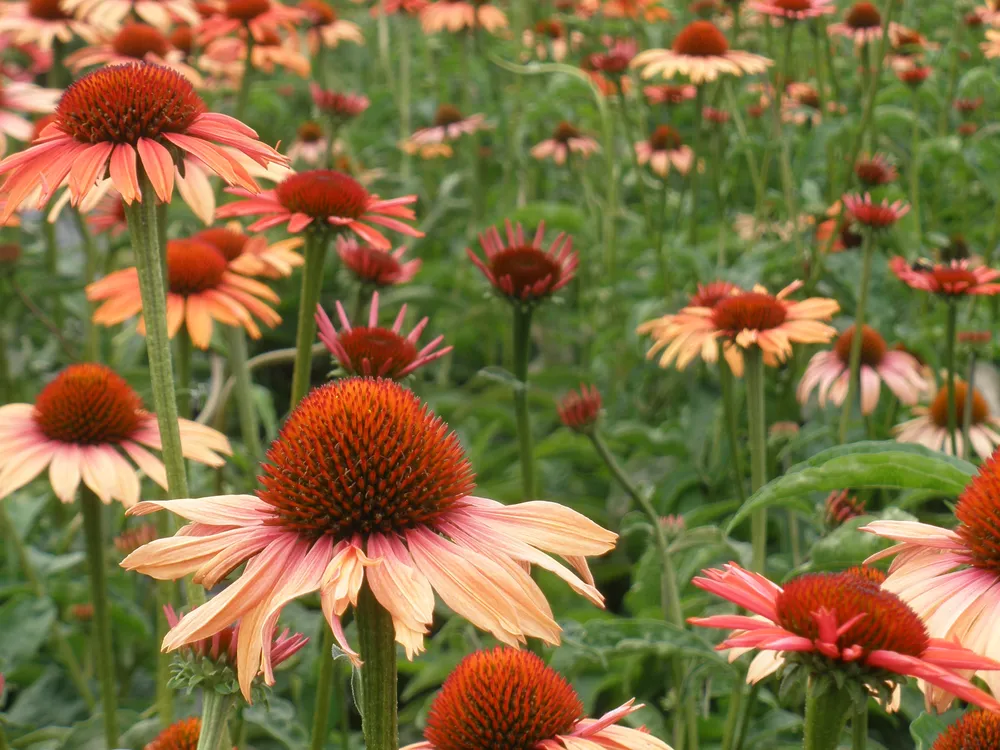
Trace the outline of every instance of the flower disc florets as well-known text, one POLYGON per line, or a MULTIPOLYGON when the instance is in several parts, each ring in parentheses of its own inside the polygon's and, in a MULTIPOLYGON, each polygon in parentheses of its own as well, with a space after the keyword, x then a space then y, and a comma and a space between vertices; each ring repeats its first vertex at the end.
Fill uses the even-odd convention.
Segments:
POLYGON ((458 108, 449 104, 441 104, 437 109, 434 120, 434 126, 441 127, 451 125, 460 122, 465 118, 458 108))
POLYGON ((882 22, 880 13, 876 7, 870 2, 858 2, 851 7, 845 17, 845 21, 847 25, 854 29, 866 29, 880 27, 882 22))
POLYGON ((766 330, 776 328, 786 321, 787 313, 785 306, 771 295, 759 292, 745 292, 727 297, 718 301, 713 309, 713 321, 719 330, 730 332, 737 332, 745 330, 766 330))
POLYGON ((396 380, 403 377, 403 371, 416 360, 418 352, 414 344, 402 336, 389 329, 377 327, 354 327, 349 331, 341 332, 338 338, 340 344, 346 352, 351 362, 361 363, 367 361, 372 373, 396 380))
POLYGON ((579 129, 567 121, 561 121, 554 130, 553 139, 563 143, 565 143, 574 138, 579 138, 581 134, 579 129))
POLYGON ((57 375, 41 392, 35 400, 34 420, 41 430, 49 439, 81 445, 115 443, 130 438, 141 425, 144 417, 141 399, 123 378, 104 365, 86 363, 69 366, 57 375))
POLYGON ((993 750, 1000 747, 1000 715, 990 711, 975 710, 967 713, 938 736, 930 750, 993 750))
POLYGON ((583 714, 582 702, 567 681, 535 655, 527 651, 499 648, 472 654, 464 659, 446 681, 430 709, 425 736, 436 750, 533 750, 540 742, 568 734, 583 714))
POLYGON ((474 475, 456 435, 408 390, 387 379, 352 378, 331 383, 311 391, 296 407, 268 451, 259 498, 273 506, 282 526, 310 535, 332 534, 338 540, 378 532, 391 533, 432 523, 474 489, 474 475))
POLYGON ((226 0, 225 12, 228 17, 246 22, 248 22, 262 15, 270 10, 271 6, 270 0, 226 0))
POLYGON ((136 144, 139 138, 155 138, 165 132, 183 133, 206 108, 190 82, 178 72, 161 66, 137 63, 102 68, 81 78, 69 86, 61 98, 56 111, 58 127, 84 143, 136 144))
POLYGON ((672 50, 676 53, 684 55, 700 57, 717 57, 725 55, 729 48, 728 41, 721 31, 711 21, 699 20, 691 23, 678 33, 672 45, 672 50))
POLYGON ((678 132, 672 127, 665 125, 659 125, 650 136, 649 141, 650 146, 656 151, 672 151, 681 147, 683 142, 678 132))
MULTIPOLYGON (((880 364, 888 349, 886 342, 876 330, 867 325, 863 325, 862 331, 861 354, 861 363, 875 368, 880 364)), ((841 361, 845 363, 849 362, 851 349, 857 326, 852 325, 839 336, 834 346, 834 350, 841 361)))
POLYGON ((550 287, 559 281, 562 270, 560 264, 545 251, 530 245, 506 248, 491 259, 490 265, 494 277, 498 279, 510 278, 511 296, 519 298, 525 297, 525 291, 533 289, 548 278, 550 287))
POLYGON ((228 265, 226 257, 212 244, 194 239, 172 240, 167 243, 166 261, 169 290, 173 293, 186 296, 217 287, 221 282, 228 265))
POLYGON ((281 204, 293 213, 301 213, 313 218, 324 219, 331 217, 358 219, 365 213, 370 197, 368 191, 357 181, 345 174, 331 170, 312 170, 291 175, 285 178, 275 189, 276 195, 281 204))
POLYGON ((197 717, 190 717, 185 719, 175 722, 162 731, 152 742, 146 745, 145 750, 196 750, 199 741, 201 728, 201 720, 197 717))
POLYGON ((225 257, 226 261, 231 262, 242 254, 250 237, 243 232, 225 227, 214 227, 200 231, 190 239, 213 246, 225 257))
POLYGON ((326 25, 334 23, 337 19, 336 13, 332 7, 322 0, 301 0, 297 7, 301 10, 305 12, 306 16, 311 23, 315 25, 326 25))
POLYGON ((168 53, 171 45, 166 36, 155 27, 141 23, 130 23, 123 26, 111 41, 112 48, 118 55, 143 60, 150 53, 162 57, 168 53))
MULTIPOLYGON (((937 393, 929 408, 929 415, 936 425, 943 427, 948 427, 948 390, 945 385, 937 393)), ((974 388, 972 396, 972 406, 970 424, 975 425, 985 422, 990 415, 989 405, 981 394, 978 389, 974 388)), ((968 397, 968 385, 964 380, 956 379, 955 384, 955 401, 959 419, 964 412, 965 404, 968 397)))
MULTIPOLYGON (((959 497, 955 512, 960 524, 956 531, 961 538, 964 546, 969 552, 972 566, 1000 574, 1000 466, 995 456, 987 460, 959 497)), ((965 400, 956 400, 960 414, 965 400)))

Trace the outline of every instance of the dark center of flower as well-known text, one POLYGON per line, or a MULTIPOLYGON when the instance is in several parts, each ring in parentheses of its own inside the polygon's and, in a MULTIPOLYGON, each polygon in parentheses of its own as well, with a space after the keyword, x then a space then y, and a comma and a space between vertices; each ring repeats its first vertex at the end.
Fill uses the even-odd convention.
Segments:
POLYGON ((256 18, 270 10, 270 0, 226 0, 226 7, 225 12, 228 17, 246 22, 248 22, 256 18))
POLYGON ((257 45, 263 47, 280 47, 283 41, 275 29, 267 28, 262 30, 256 42, 257 45))
MULTIPOLYGON (((978 473, 962 492, 956 506, 955 514, 960 522, 957 532, 969 554, 971 565, 1000 575, 1000 466, 995 458, 990 457, 980 468, 978 473)), ((961 416, 964 400, 958 400, 958 390, 956 386, 956 404, 961 416)))
POLYGON ((871 186, 881 185, 886 183, 892 181, 892 173, 885 163, 880 160, 870 159, 862 159, 855 166, 855 174, 864 185, 871 186))
POLYGON ((187 55, 192 51, 194 43, 194 36, 191 27, 187 25, 178 25, 170 34, 169 40, 172 45, 187 55))
POLYGON ((142 60, 146 55, 151 53, 160 57, 166 56, 170 48, 170 42, 159 30, 152 26, 141 23, 129 23, 122 27, 112 40, 111 44, 114 51, 119 55, 142 60))
POLYGON ((940 285, 950 287, 956 287, 959 294, 963 293, 965 289, 976 286, 979 282, 975 274, 970 270, 966 268, 943 266, 935 266, 932 271, 933 276, 940 285))
POLYGON ((318 26, 333 24, 337 19, 336 13, 332 7, 322 0, 302 0, 298 5, 299 9, 305 11, 306 15, 313 24, 318 26))
POLYGON ((799 104, 814 109, 819 109, 820 102, 818 91, 812 87, 803 85, 796 93, 794 98, 799 104))
POLYGON ((67 20, 73 17, 61 8, 62 0, 28 0, 27 6, 28 14, 34 18, 51 21, 67 20))
POLYGON ((523 299, 533 295, 539 283, 548 280, 546 285, 549 289, 560 280, 562 272, 561 266, 549 254, 538 248, 531 246, 516 246, 505 249, 494 255, 490 262, 492 275, 498 280, 509 279, 511 296, 523 299))
POLYGON ((367 361, 368 372, 392 379, 398 379, 404 369, 417 358, 417 350, 414 344, 390 330, 383 328, 355 327, 350 331, 339 334, 339 342, 347 353, 356 371, 362 373, 367 361))
POLYGON ((378 285, 392 284, 401 269, 401 264, 391 253, 367 246, 358 246, 348 253, 344 261, 354 274, 364 281, 378 285))
POLYGON ((185 296, 199 293, 217 287, 226 271, 228 263, 222 252, 213 245, 201 240, 191 239, 172 240, 167 243, 166 261, 169 290, 173 293, 185 296))
POLYGON ((670 126, 664 125, 660 125, 652 133, 649 140, 650 146, 656 151, 672 151, 680 148, 683 143, 679 133, 675 129, 670 126))
POLYGON ((456 435, 408 390, 388 379, 350 378, 329 383, 310 392, 292 412, 268 453, 258 497, 274 507, 280 524, 299 533, 345 539, 355 534, 392 533, 432 523, 474 489, 474 474, 456 435))
POLYGON ((948 262, 956 260, 964 260, 970 258, 970 248, 964 236, 960 234, 956 234, 951 237, 948 244, 941 249, 940 253, 942 260, 948 262))
POLYGON ((675 53, 683 55, 705 57, 725 55, 729 48, 728 41, 721 31, 712 22, 705 20, 698 20, 691 23, 680 32, 674 40, 672 48, 675 53))
POLYGON ((582 703, 573 689, 564 678, 529 651, 498 648, 491 651, 479 651, 465 658, 448 678, 430 708, 424 737, 437 750, 532 750, 541 742, 570 732, 583 713, 582 703))
POLYGON ((714 308, 719 301, 733 295, 734 292, 738 292, 739 288, 735 285, 728 282, 716 281, 703 286, 699 285, 698 290, 691 298, 689 306, 714 308))
POLYGON ((845 17, 845 21, 850 28, 857 29, 865 29, 881 27, 881 16, 877 8, 871 2, 860 2, 854 4, 849 10, 845 17))
POLYGON ((809 10, 812 6, 811 0, 775 0, 774 5, 783 10, 795 12, 809 10))
POLYGON ((365 212, 369 203, 369 192, 355 180, 347 175, 333 170, 312 170, 291 175, 283 180, 276 188, 276 195, 281 204, 293 213, 301 213, 314 218, 323 219, 334 217, 349 219, 359 219, 365 212))
POLYGON ((183 133, 205 110, 205 105, 187 79, 175 71, 161 66, 144 63, 131 63, 98 69, 74 82, 64 92, 56 111, 58 126, 78 141, 88 143, 106 142, 135 145, 139 138, 156 138, 166 132, 183 133))
POLYGON ((716 304, 713 310, 713 322, 718 329, 729 332, 738 332, 744 330, 767 330, 775 328, 783 324, 787 316, 786 308, 783 303, 769 294, 757 292, 744 292, 737 295, 727 297, 716 304))
POLYGON ((878 650, 886 650, 917 657, 921 656, 928 646, 929 638, 926 628, 915 612, 896 595, 881 588, 878 583, 867 576, 851 571, 840 573, 823 573, 803 575, 788 582, 775 602, 779 624, 791 632, 814 641, 819 639, 820 634, 816 614, 823 610, 834 613, 838 629, 860 615, 858 620, 837 637, 836 644, 841 650, 860 645, 865 654, 878 650))
POLYGON ((554 19, 544 19, 537 22, 535 26, 535 30, 536 34, 546 36, 552 39, 559 39, 563 37, 563 27, 561 23, 554 19))
POLYGON ((323 139, 324 135, 322 127, 316 122, 309 121, 301 124, 298 129, 298 139, 307 143, 314 143, 323 139))
MULTIPOLYGON (((947 386, 943 386, 937 393, 929 408, 930 417, 937 426, 946 428, 948 424, 948 405, 947 386)), ((977 389, 973 388, 972 402, 971 425, 977 425, 985 421, 990 415, 989 405, 977 389)), ((968 395, 968 387, 965 381, 956 378, 955 385, 955 399, 957 415, 960 420, 963 413, 968 395)))
MULTIPOLYGON (((881 362, 887 351, 886 342, 876 330, 867 325, 863 325, 861 339, 861 363, 876 368, 881 362)), ((856 326, 852 325, 839 336, 834 346, 834 350, 840 360, 844 363, 849 363, 850 353, 856 330, 856 326)))
POLYGON ((939 735, 930 750, 989 750, 1000 747, 1000 715, 989 711, 974 710, 968 712, 939 735))
POLYGON ((464 117, 459 109, 449 104, 441 104, 437 109, 434 120, 434 125, 440 127, 451 125, 462 121, 464 117))
POLYGON ((553 135, 554 140, 555 140, 565 143, 572 139, 580 137, 580 131, 573 125, 566 121, 561 121, 557 126, 553 135))
POLYGON ((841 243, 845 249, 860 247, 863 242, 863 236, 858 232, 853 231, 853 224, 849 221, 845 221, 840 224, 839 231, 839 237, 841 243))
POLYGON ((150 743, 146 745, 145 750, 196 750, 200 736, 201 720, 197 717, 191 717, 176 722, 167 727, 150 743))
POLYGON ((125 380, 103 364, 84 363, 72 365, 60 372, 38 395, 35 402, 34 419, 39 428, 49 439, 70 443, 90 445, 120 442, 132 436, 144 420, 141 399, 125 380))
POLYGON ((211 245, 223 255, 227 262, 231 262, 242 254, 249 238, 244 232, 223 227, 216 227, 203 230, 194 235, 191 239, 211 245))
POLYGON ((20 259, 21 253, 21 246, 16 243, 2 243, 0 246, 0 266, 5 265, 10 265, 14 264, 20 259))

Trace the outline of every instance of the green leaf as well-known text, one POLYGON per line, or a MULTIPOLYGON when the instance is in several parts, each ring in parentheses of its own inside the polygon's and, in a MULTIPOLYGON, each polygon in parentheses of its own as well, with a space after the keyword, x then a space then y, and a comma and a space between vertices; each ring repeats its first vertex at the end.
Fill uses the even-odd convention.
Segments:
MULTIPOLYGON (((866 515, 849 520, 826 536, 818 540, 811 549, 809 570, 834 571, 862 564, 867 558, 891 545, 890 541, 873 534, 859 531, 861 527, 874 520, 874 516, 866 515)), ((885 520, 916 520, 913 516, 894 508, 889 508, 879 517, 885 520)))
POLYGON ((14 666, 31 660, 46 641, 57 614, 55 604, 48 598, 41 599, 19 597, 6 602, 0 609, 0 633, 4 634, 0 641, 0 670, 9 670, 14 666))
POLYGON ((929 450, 921 446, 886 441, 882 442, 865 442, 831 448, 793 467, 784 475, 770 482, 755 493, 735 515, 729 526, 730 531, 757 510, 774 506, 793 508, 805 513, 814 512, 814 503, 807 497, 810 492, 827 492, 843 489, 913 489, 932 490, 950 497, 957 496, 976 472, 973 464, 929 450))
POLYGON ((712 644, 698 635, 661 620, 636 618, 632 619, 596 620, 584 624, 564 623, 563 640, 567 647, 578 649, 603 664, 614 658, 642 655, 664 657, 679 654, 693 657, 725 670, 735 669, 714 648, 712 644))
POLYGON ((495 382, 509 387, 515 392, 523 390, 525 386, 514 374, 503 368, 498 366, 488 366, 481 369, 477 372, 477 377, 495 382))
POLYGON ((929 714, 925 712, 910 724, 910 734, 916 743, 916 750, 930 750, 938 736, 947 726, 946 722, 940 716, 929 714))

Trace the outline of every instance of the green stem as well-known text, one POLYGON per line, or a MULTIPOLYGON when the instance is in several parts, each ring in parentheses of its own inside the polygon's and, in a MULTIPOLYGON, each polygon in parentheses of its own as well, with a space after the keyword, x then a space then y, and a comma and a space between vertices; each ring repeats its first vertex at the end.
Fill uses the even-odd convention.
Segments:
POLYGON ((256 466, 263 456, 256 411, 253 400, 252 384, 247 364, 247 346, 246 335, 242 327, 228 327, 230 363, 235 379, 235 392, 241 433, 248 456, 248 463, 252 466, 256 466))
POLYGON ((366 750, 398 750, 397 689, 396 649, 394 639, 394 628, 391 616, 376 599, 366 582, 360 590, 356 612, 360 646, 360 656, 363 662, 361 670, 361 697, 363 730, 366 750))
MULTIPOLYGON (((97 270, 97 250, 91 234, 84 218, 77 207, 72 207, 72 213, 76 220, 78 230, 82 239, 85 257, 84 272, 84 283, 86 287, 95 280, 97 270)), ((84 344, 83 355, 89 361, 96 362, 99 358, 100 345, 98 327, 92 321, 91 306, 88 302, 86 314, 83 321, 84 327, 84 344)))
MULTIPOLYGON (((751 462, 751 485, 754 493, 766 483, 767 461, 764 366, 762 352, 759 347, 753 346, 745 350, 745 379, 747 392, 748 422, 751 462)), ((752 570, 761 574, 765 571, 767 550, 767 510, 762 508, 754 511, 751 518, 752 570)))
POLYGON ((96 645, 96 661, 101 690, 101 699, 105 736, 108 748, 114 748, 118 746, 117 698, 114 657, 106 575, 106 561, 102 524, 102 504, 98 497, 88 488, 84 486, 81 492, 81 504, 93 609, 93 627, 96 645))
POLYGON ((614 118, 606 108, 601 109, 604 138, 605 161, 607 169, 607 202, 604 218, 605 263, 609 287, 614 289, 617 269, 617 220, 619 196, 618 191, 618 182, 617 161, 615 154, 614 118))
POLYGON ((871 229, 865 229, 862 248, 863 262, 854 322, 854 334, 852 338, 849 361, 849 372, 848 389, 842 409, 839 436, 840 445, 846 443, 854 397, 859 391, 859 373, 861 358, 863 335, 874 250, 873 233, 871 229))
POLYGON ((722 743, 722 750, 732 750, 735 742, 739 725, 740 713, 740 709, 743 701, 744 689, 744 682, 738 677, 736 677, 731 691, 726 720, 723 730, 722 743))
MULTIPOLYGON (((174 719, 173 691, 169 686, 173 654, 158 649, 156 674, 155 699, 158 716, 162 728, 166 728, 174 719)), ((175 586, 173 581, 156 581, 155 592, 156 610, 155 614, 156 630, 156 643, 161 644, 169 630, 169 626, 164 613, 164 607, 169 604, 173 604, 175 586)), ((161 518, 168 519, 168 514, 160 513, 161 518)), ((170 534, 160 534, 160 538, 164 538, 170 534)))
POLYGON ((916 228, 918 240, 922 235, 919 198, 920 182, 920 164, 919 151, 920 129, 920 98, 918 92, 914 89, 912 102, 913 120, 911 135, 911 146, 909 171, 910 193, 910 202, 914 224, 916 228))
POLYGON ((310 750, 323 750, 326 743, 328 723, 333 683, 336 678, 335 673, 335 662, 333 656, 334 639, 332 632, 328 626, 324 626, 321 649, 312 727, 311 733, 310 750))
POLYGON ((822 41, 817 37, 820 30, 818 23, 814 22, 809 25, 814 57, 814 66, 816 70, 817 82, 818 105, 821 113, 824 118, 828 116, 826 104, 826 85, 825 66, 823 58, 822 41))
POLYGON ((745 472, 743 462, 743 456, 740 446, 738 431, 737 412, 735 396, 735 380, 731 369, 723 354, 723 347, 720 342, 718 355, 721 388, 723 397, 723 408, 732 465, 738 496, 742 504, 746 499, 746 495, 744 482, 745 472))
POLYGON ((170 496, 174 498, 187 498, 188 492, 184 462, 181 446, 170 344, 166 322, 166 302, 162 264, 157 228, 155 194, 147 175, 140 169, 141 200, 125 206, 125 210, 137 267, 144 320, 146 327, 146 342, 153 402, 162 443, 162 458, 165 466, 170 496))
POLYGON ((972 420, 974 402, 975 388, 976 352, 971 352, 969 359, 966 382, 966 396, 963 408, 962 430, 963 440, 963 458, 969 460, 972 454, 972 447, 970 437, 970 432, 972 420))
POLYGON ((520 455, 523 491, 523 500, 531 500, 535 498, 535 472, 533 452, 533 443, 528 405, 528 363, 530 356, 530 335, 532 308, 527 306, 514 305, 513 349, 515 385, 514 400, 520 455))
POLYGON ((827 689, 820 693, 816 688, 816 683, 814 679, 808 687, 805 714, 804 737, 803 750, 836 750, 839 746, 841 737, 848 717, 850 706, 850 696, 844 691, 838 690, 831 684, 827 683, 827 689))
POLYGON ((757 699, 759 691, 759 683, 755 683, 750 686, 746 702, 741 714, 739 722, 738 732, 734 742, 733 750, 741 750, 746 739, 748 726, 753 714, 753 709, 757 699))
POLYGON ((867 750, 868 740, 868 714, 867 707, 861 710, 855 711, 852 717, 851 727, 852 735, 852 750, 867 750))
POLYGON ((224 695, 211 688, 207 688, 202 691, 202 705, 201 728, 197 746, 197 750, 227 750, 231 744, 228 729, 228 716, 235 703, 235 694, 228 694, 224 695))
MULTIPOLYGON (((45 271, 51 283, 55 283, 58 278, 58 265, 59 249, 56 236, 56 228, 53 222, 48 221, 47 214, 50 206, 46 206, 40 217, 42 231, 45 243, 45 250, 44 261, 45 271)), ((56 326, 62 330, 64 321, 64 310, 61 295, 53 295, 53 301, 52 316, 56 326)))
POLYGON ((947 134, 950 110, 953 102, 957 85, 960 67, 961 41, 962 32, 964 28, 964 13, 952 11, 956 13, 951 42, 953 48, 946 92, 938 122, 938 135, 942 137, 947 134))
POLYGON ((183 418, 190 419, 192 415, 191 397, 192 393, 192 364, 193 344, 186 327, 182 326, 175 339, 177 360, 176 367, 177 385, 176 389, 178 409, 178 415, 183 418))
POLYGON ((952 450, 952 455, 958 457, 957 444, 957 422, 955 376, 955 351, 957 331, 957 305, 949 300, 947 304, 946 353, 947 388, 948 413, 947 418, 948 429, 952 450))
POLYGON ((796 253, 795 255, 811 265, 816 263, 816 257, 805 258, 805 250, 799 225, 795 177, 791 162, 790 149, 791 138, 783 138, 783 127, 781 119, 780 94, 789 79, 792 54, 793 31, 796 25, 789 23, 786 28, 783 58, 783 71, 780 82, 776 78, 774 87, 775 91, 775 100, 772 105, 775 135, 781 145, 779 151, 782 184, 787 214, 791 224, 796 253))
MULTIPOLYGON (((412 86, 411 63, 411 36, 410 29, 402 25, 397 36, 399 47, 399 79, 400 83, 398 104, 400 123, 400 139, 404 140, 410 136, 412 127, 411 116, 411 90, 412 86)), ((402 160, 402 178, 404 183, 408 182, 412 166, 412 157, 408 152, 403 152, 402 160)))
POLYGON ((688 242, 692 246, 697 244, 698 222, 698 216, 699 162, 703 156, 702 151, 703 140, 702 133, 702 126, 704 102, 704 84, 698 86, 695 101, 694 148, 694 158, 690 173, 689 188, 691 200, 688 242))
POLYGON ((327 235, 320 231, 309 231, 306 235, 304 251, 305 262, 302 271, 302 279, 296 338, 296 353, 294 365, 290 407, 294 408, 309 390, 312 359, 312 346, 316 333, 315 313, 322 289, 327 239, 327 235))
POLYGON ((252 33, 249 28, 244 28, 246 43, 245 63, 235 107, 234 115, 235 119, 242 121, 247 107, 254 70, 252 62, 252 54, 255 41, 252 33))
POLYGON ((667 213, 667 206, 669 198, 668 179, 666 175, 661 178, 662 189, 661 200, 661 212, 655 232, 656 242, 656 248, 661 284, 664 296, 669 298, 671 292, 670 288, 669 263, 669 251, 668 244, 664 242, 667 213))

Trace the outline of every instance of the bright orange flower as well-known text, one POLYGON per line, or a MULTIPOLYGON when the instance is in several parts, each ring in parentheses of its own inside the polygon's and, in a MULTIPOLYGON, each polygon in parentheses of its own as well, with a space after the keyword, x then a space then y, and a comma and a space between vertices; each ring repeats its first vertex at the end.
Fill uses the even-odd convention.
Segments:
POLYGON ((178 72, 190 81, 193 86, 200 87, 205 83, 197 70, 183 62, 185 54, 174 47, 165 33, 152 25, 134 22, 124 25, 116 32, 103 32, 95 34, 87 34, 88 45, 72 53, 65 58, 65 64, 75 73, 94 66, 117 65, 139 62, 145 62, 164 66, 178 72))
POLYGON ((304 244, 304 239, 300 237, 289 238, 270 244, 264 235, 247 235, 238 222, 230 222, 224 227, 215 227, 200 231, 192 239, 205 242, 217 248, 227 259, 229 272, 250 276, 259 276, 274 279, 290 276, 294 268, 302 266, 305 259, 295 250, 304 244))

